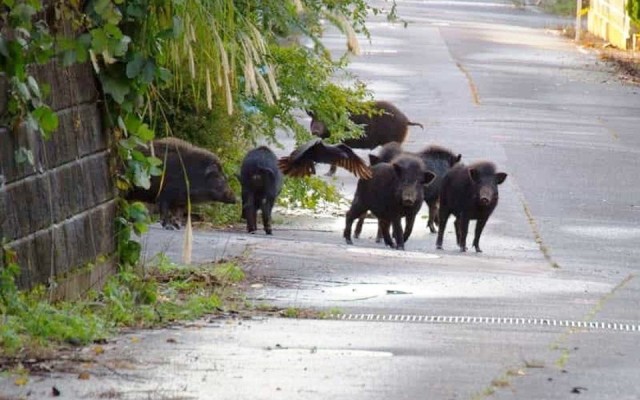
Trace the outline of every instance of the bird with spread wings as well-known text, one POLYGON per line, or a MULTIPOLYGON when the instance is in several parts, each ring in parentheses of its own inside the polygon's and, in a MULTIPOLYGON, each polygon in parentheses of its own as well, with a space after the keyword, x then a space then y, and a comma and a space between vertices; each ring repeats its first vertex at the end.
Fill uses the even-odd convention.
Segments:
POLYGON ((323 163, 336 165, 345 169, 362 179, 370 179, 372 175, 371 169, 366 164, 350 147, 344 144, 330 145, 326 144, 319 138, 307 142, 296 148, 289 156, 281 157, 278 162, 279 169, 286 175, 294 177, 301 177, 315 174, 315 163, 323 163))

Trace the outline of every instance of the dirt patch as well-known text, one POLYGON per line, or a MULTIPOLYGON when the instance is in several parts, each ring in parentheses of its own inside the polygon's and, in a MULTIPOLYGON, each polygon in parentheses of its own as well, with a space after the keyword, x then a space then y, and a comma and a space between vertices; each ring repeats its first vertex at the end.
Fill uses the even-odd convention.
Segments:
MULTIPOLYGON (((608 42, 595 36, 588 32, 582 32, 579 46, 597 51, 600 59, 610 64, 613 68, 620 80, 631 84, 640 85, 640 51, 626 50, 619 49, 613 46, 608 42)), ((567 27, 561 32, 566 36, 572 39, 575 37, 575 30, 571 27, 567 27)))

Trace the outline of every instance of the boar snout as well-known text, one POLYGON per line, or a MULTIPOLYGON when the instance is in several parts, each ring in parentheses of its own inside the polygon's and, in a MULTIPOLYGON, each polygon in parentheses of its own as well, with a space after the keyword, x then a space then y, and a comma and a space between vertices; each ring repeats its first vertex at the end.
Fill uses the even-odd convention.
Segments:
POLYGON ((403 206, 408 207, 414 206, 417 200, 417 194, 415 190, 404 190, 402 193, 402 202, 403 206))
POLYGON ((228 190, 223 193, 222 200, 223 203, 231 204, 235 204, 237 201, 235 194, 230 190, 228 190))

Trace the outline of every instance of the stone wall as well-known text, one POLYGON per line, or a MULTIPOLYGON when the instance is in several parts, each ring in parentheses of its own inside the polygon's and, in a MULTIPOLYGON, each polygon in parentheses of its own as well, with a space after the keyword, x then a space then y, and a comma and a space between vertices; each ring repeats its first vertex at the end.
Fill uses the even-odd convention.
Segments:
MULTIPOLYGON (((21 273, 18 285, 25 290, 39 284, 50 284, 55 298, 73 298, 102 283, 115 269, 115 239, 114 223, 116 216, 115 190, 113 185, 109 136, 103 127, 98 86, 90 64, 79 64, 68 68, 52 63, 32 70, 38 82, 51 85, 51 95, 47 102, 59 116, 59 127, 47 141, 38 134, 27 130, 24 125, 13 131, 5 127, 0 127, 0 240, 17 251, 21 273), (16 162, 16 151, 21 147, 32 150, 34 164, 16 162)), ((0 79, 0 114, 5 113, 7 97, 7 83, 0 79)))

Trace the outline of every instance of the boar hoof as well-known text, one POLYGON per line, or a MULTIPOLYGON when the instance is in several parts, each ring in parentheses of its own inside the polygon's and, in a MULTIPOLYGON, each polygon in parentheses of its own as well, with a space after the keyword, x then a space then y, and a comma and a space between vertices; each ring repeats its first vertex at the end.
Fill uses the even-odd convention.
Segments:
POLYGON ((265 230, 265 231, 267 235, 271 235, 273 234, 271 229, 267 229, 269 230, 265 230))
POLYGON ((477 253, 482 253, 483 251, 478 247, 480 246, 475 246, 475 249, 477 253))
POLYGON ((460 252, 465 252, 467 251, 467 247, 463 246, 460 246, 460 252))
POLYGON ((345 239, 347 244, 349 245, 353 245, 353 241, 350 239, 345 239))
POLYGON ((441 244, 437 244, 436 247, 436 249, 440 250, 444 249, 443 248, 441 244))
POLYGON ((395 248, 398 250, 402 250, 402 251, 406 250, 404 248, 404 246, 397 246, 395 248))

